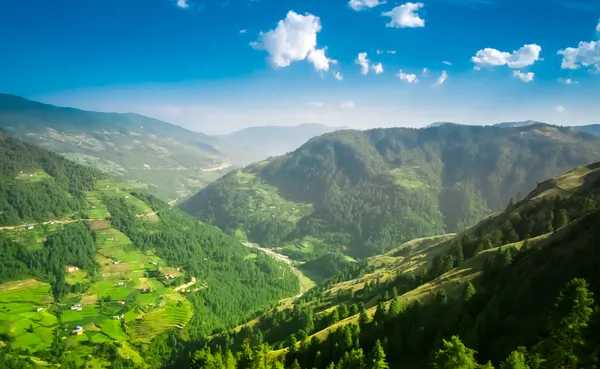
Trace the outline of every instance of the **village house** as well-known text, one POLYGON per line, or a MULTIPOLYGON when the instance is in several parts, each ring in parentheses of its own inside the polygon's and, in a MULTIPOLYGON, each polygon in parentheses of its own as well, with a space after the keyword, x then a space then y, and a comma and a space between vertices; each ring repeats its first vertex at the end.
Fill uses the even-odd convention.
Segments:
POLYGON ((169 274, 165 274, 164 278, 165 276, 165 279, 169 280, 167 279, 173 279, 174 277, 172 274, 168 273, 169 274))
POLYGON ((76 327, 72 332, 73 334, 80 335, 84 332, 84 329, 80 326, 76 326, 76 327))
POLYGON ((34 226, 30 224, 28 226, 27 224, 27 229, 30 230, 34 228, 34 226))
POLYGON ((36 309, 36 313, 37 311, 38 313, 42 311, 43 311, 43 307, 39 307, 36 309))
POLYGON ((127 302, 123 300, 119 300, 118 303, 118 304, 123 305, 127 302))
POLYGON ((79 267, 72 265, 70 265, 66 267, 66 271, 70 273, 73 272, 79 271, 79 267))
POLYGON ((83 309, 81 304, 80 303, 76 303, 78 304, 75 304, 71 306, 71 310, 83 311, 81 310, 83 309))

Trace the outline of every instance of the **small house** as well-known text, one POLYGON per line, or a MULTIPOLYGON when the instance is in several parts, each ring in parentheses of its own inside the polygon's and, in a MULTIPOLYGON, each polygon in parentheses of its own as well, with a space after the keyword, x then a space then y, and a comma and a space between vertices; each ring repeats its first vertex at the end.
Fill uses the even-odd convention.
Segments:
POLYGON ((38 313, 44 310, 43 309, 42 307, 38 307, 36 310, 37 313, 38 311, 38 313))
POLYGON ((70 265, 66 267, 66 271, 70 273, 73 272, 79 271, 79 267, 72 265, 70 265))
POLYGON ((171 274, 169 273, 165 275, 165 279, 172 279, 175 277, 171 274))
POLYGON ((119 282, 115 285, 117 286, 121 287, 119 286, 123 286, 126 284, 123 282, 119 282))
POLYGON ((51 222, 50 220, 50 225, 54 225, 56 223, 53 219, 51 222))
POLYGON ((127 302, 123 300, 119 300, 118 303, 119 305, 123 305, 127 302))
POLYGON ((81 326, 77 326, 73 331, 72 329, 72 333, 77 335, 81 335, 84 331, 84 330, 81 326))
POLYGON ((34 226, 30 224, 28 226, 27 224, 27 229, 30 230, 34 228, 34 226))

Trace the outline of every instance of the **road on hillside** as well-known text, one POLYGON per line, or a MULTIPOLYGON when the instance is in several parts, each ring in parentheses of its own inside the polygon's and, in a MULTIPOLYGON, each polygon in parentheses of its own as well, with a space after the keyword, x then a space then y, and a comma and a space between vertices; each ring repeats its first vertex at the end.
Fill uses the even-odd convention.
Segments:
MULTIPOLYGON (((289 265, 294 273, 300 281, 304 276, 301 271, 296 268, 293 264, 293 260, 288 257, 288 256, 277 253, 271 249, 265 248, 255 243, 245 242, 244 241, 243 245, 249 247, 257 249, 265 253, 270 256, 276 260, 283 262, 289 265)), ((295 299, 299 298, 306 292, 303 283, 300 282, 300 291, 298 295, 294 296, 295 299)))
MULTIPOLYGON (((30 223, 18 225, 10 226, 6 226, 0 227, 0 231, 3 230, 12 230, 20 228, 25 228, 30 225, 32 226, 41 225, 47 225, 52 223, 55 224, 68 224, 82 221, 89 222, 97 220, 103 220, 101 219, 76 219, 72 220, 59 220, 49 221, 37 223, 30 223)), ((137 217, 146 217, 155 215, 159 213, 159 211, 154 212, 140 214, 136 214, 137 217)))

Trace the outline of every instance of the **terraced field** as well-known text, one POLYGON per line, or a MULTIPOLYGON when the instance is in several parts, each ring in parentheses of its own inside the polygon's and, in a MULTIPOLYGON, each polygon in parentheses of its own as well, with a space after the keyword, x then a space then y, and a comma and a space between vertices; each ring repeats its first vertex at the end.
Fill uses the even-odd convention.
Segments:
MULTIPOLYGON (((54 301, 50 285, 33 279, 0 284, 0 334, 11 338, 14 347, 29 350, 33 352, 51 346, 55 332, 64 340, 81 362, 88 361, 89 345, 110 341, 118 342, 121 355, 143 364, 142 358, 129 344, 148 343, 157 335, 170 328, 184 328, 192 316, 191 303, 163 276, 169 273, 176 277, 182 275, 178 268, 169 267, 151 250, 142 252, 134 247, 130 239, 120 231, 112 227, 108 219, 109 213, 102 199, 106 197, 121 197, 134 206, 138 215, 148 221, 155 222, 161 218, 146 203, 132 195, 133 187, 109 180, 102 180, 97 183, 96 190, 86 193, 87 207, 83 212, 87 219, 77 219, 75 215, 42 224, 31 224, 31 230, 25 224, 0 230, 3 235, 21 244, 28 250, 43 248, 47 236, 55 232, 60 232, 68 223, 85 222, 95 234, 97 249, 96 260, 99 266, 99 272, 92 276, 87 270, 77 270, 66 273, 65 279, 71 286, 84 286, 82 292, 69 294, 59 302, 54 301), (81 326, 81 334, 73 331, 81 326)), ((93 366, 101 367, 102 363, 88 363, 93 366)), ((24 176, 22 180, 29 180, 30 176, 24 176)))

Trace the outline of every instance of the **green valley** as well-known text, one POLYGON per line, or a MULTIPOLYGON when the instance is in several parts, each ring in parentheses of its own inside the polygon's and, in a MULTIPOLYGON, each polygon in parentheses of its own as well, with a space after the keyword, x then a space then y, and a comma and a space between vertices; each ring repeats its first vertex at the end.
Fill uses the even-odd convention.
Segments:
POLYGON ((211 184, 181 205, 183 210, 215 225, 229 233, 270 248, 275 248, 297 260, 308 261, 332 252, 342 252, 353 257, 363 258, 388 251, 412 239, 462 230, 476 223, 482 218, 505 208, 510 201, 519 199, 539 182, 574 167, 600 159, 600 138, 572 129, 539 124, 504 128, 445 124, 438 127, 419 129, 396 128, 361 131, 338 131, 314 138, 292 153, 263 161, 230 173, 211 184))

